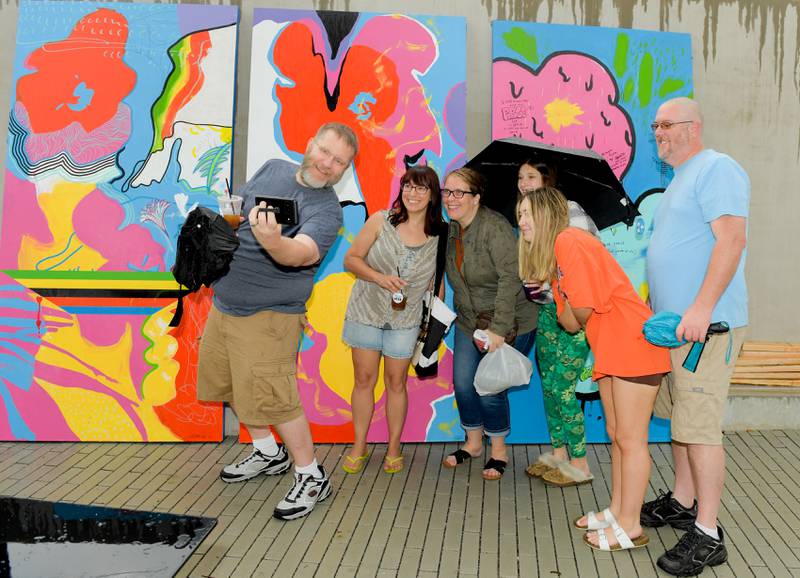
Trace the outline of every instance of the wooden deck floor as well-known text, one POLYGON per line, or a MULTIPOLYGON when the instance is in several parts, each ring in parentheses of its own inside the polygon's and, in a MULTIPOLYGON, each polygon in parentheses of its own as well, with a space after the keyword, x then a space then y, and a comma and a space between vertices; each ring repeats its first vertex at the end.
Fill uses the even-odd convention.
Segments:
MULTIPOLYGON (((264 477, 229 486, 218 480, 219 467, 249 453, 231 437, 220 444, 171 444, 0 443, 0 495, 5 495, 217 517, 220 522, 177 575, 215 578, 261 576, 486 576, 519 577, 664 576, 654 564, 658 556, 678 539, 673 529, 648 530, 651 546, 628 553, 595 553, 585 546, 569 521, 586 510, 606 506, 609 498, 609 455, 607 445, 590 445, 589 459, 597 480, 591 485, 565 489, 549 488, 527 477, 523 468, 537 457, 543 446, 514 446, 509 469, 501 482, 484 482, 480 475, 481 460, 453 471, 440 467, 442 457, 457 447, 450 444, 410 444, 403 447, 407 469, 392 477, 379 470, 384 448, 377 444, 368 465, 360 475, 346 475, 339 466, 347 445, 318 446, 318 457, 331 473, 335 493, 305 519, 284 523, 270 517, 276 502, 289 487, 289 476, 264 477)), ((726 533, 730 562, 702 576, 800 576, 800 431, 730 433, 725 440, 728 474, 720 519, 726 533)), ((648 499, 659 489, 668 489, 673 477, 668 444, 651 445, 654 467, 648 499)))

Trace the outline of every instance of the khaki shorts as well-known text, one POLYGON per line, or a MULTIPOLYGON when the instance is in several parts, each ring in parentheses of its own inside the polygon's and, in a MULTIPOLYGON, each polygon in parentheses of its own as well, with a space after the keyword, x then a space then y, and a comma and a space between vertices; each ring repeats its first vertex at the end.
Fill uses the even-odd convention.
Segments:
POLYGON ((688 344, 671 350, 672 373, 665 376, 655 403, 654 413, 657 418, 671 419, 671 436, 673 441, 689 444, 722 445, 722 424, 726 409, 729 386, 735 363, 743 344, 746 328, 741 327, 733 330, 730 334, 714 335, 708 341, 701 356, 696 373, 689 372, 682 365, 692 345, 688 344), (732 336, 730 359, 726 364, 726 356, 732 336))
POLYGON ((295 419, 303 414, 295 377, 297 352, 303 327, 303 315, 265 311, 246 317, 228 316, 212 306, 200 344, 197 391, 198 400, 227 402, 232 404, 241 423, 257 427, 286 423, 295 419))

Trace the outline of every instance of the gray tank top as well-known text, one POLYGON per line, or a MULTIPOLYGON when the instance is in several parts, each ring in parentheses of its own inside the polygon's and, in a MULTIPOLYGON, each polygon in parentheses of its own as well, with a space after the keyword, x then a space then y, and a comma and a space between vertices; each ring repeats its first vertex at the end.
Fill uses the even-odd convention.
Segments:
POLYGON ((435 271, 437 243, 437 237, 431 237, 423 245, 415 247, 405 246, 396 229, 388 222, 389 211, 382 211, 384 217, 379 235, 367 253, 365 261, 373 269, 386 275, 397 275, 399 270, 401 278, 409 284, 405 286, 406 306, 403 311, 392 310, 390 292, 373 283, 357 279, 351 293, 345 317, 346 320, 384 329, 410 329, 419 326, 422 314, 422 298, 429 287, 435 271))

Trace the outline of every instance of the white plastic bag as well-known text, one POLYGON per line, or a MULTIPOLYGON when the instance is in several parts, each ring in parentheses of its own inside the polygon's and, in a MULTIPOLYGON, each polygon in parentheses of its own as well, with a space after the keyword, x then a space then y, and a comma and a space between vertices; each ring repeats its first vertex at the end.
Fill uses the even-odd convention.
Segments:
POLYGON ((532 361, 508 344, 504 344, 491 353, 486 354, 479 364, 474 379, 474 385, 477 393, 482 396, 497 394, 511 387, 519 385, 525 385, 529 383, 532 375, 533 368, 532 361))

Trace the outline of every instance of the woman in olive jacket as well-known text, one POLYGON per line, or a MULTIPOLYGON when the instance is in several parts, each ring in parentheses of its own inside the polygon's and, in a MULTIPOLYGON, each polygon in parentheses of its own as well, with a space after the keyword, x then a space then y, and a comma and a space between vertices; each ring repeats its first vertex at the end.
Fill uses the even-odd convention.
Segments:
POLYGON ((446 178, 442 196, 450 221, 447 255, 445 270, 454 293, 454 302, 457 315, 454 342, 454 390, 462 427, 466 432, 466 441, 460 449, 447 456, 442 465, 452 468, 482 454, 484 433, 491 438, 491 456, 484 466, 483 478, 496 481, 502 477, 507 463, 506 437, 510 430, 510 416, 507 392, 485 396, 478 396, 473 384, 478 365, 484 355, 495 350, 508 340, 526 356, 533 345, 537 316, 537 306, 525 299, 518 273, 517 239, 510 224, 501 214, 480 205, 485 190, 482 176, 474 170, 463 168, 451 172, 446 178), (489 338, 488 343, 472 342, 476 325, 485 330, 489 338))

